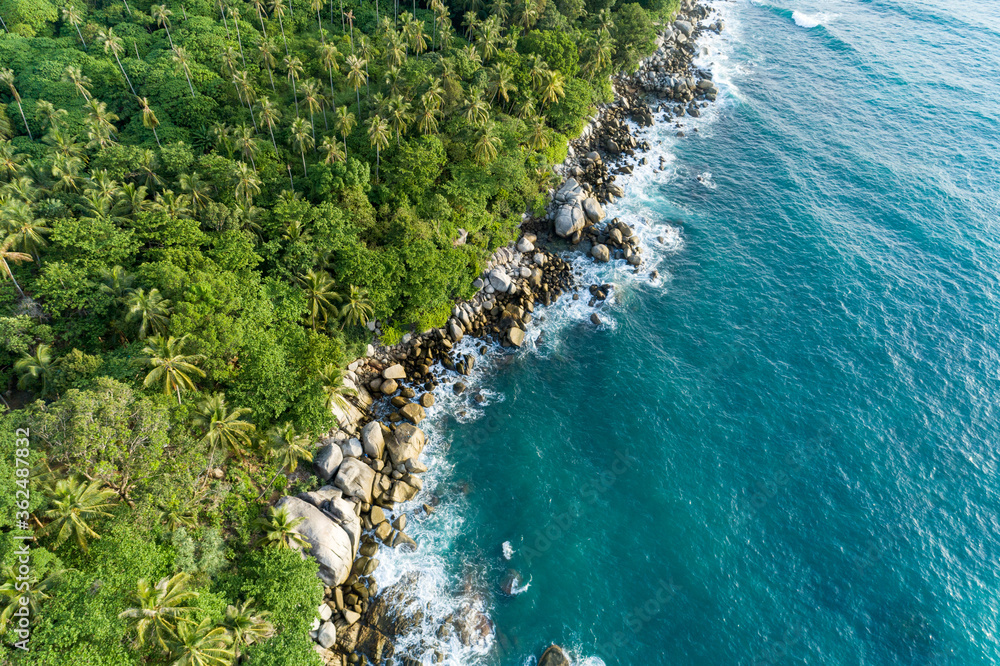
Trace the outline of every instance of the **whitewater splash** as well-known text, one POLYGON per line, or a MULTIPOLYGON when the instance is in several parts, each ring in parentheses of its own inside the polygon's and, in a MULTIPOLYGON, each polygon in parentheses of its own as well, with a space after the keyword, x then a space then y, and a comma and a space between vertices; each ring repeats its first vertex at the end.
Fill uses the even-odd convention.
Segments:
MULTIPOLYGON (((571 264, 580 299, 565 294, 549 307, 537 306, 522 348, 514 352, 495 343, 467 337, 455 346, 455 352, 476 359, 470 376, 461 376, 437 363, 432 371, 442 381, 434 393, 436 402, 421 425, 429 440, 422 457, 429 470, 422 490, 411 502, 397 506, 392 515, 410 514, 410 533, 419 546, 414 553, 382 548, 375 577, 381 590, 408 575, 419 574, 409 612, 422 620, 406 635, 397 637, 396 665, 404 655, 425 664, 462 666, 485 663, 498 642, 492 626, 468 641, 456 633, 441 630, 447 619, 457 617, 487 618, 503 591, 499 580, 483 580, 489 568, 486 562, 455 563, 448 556, 465 533, 466 494, 470 489, 454 476, 448 457, 455 423, 489 429, 505 427, 490 418, 485 408, 505 397, 490 388, 490 379, 513 354, 549 358, 574 344, 573 331, 580 326, 590 326, 590 315, 598 311, 603 326, 615 328, 622 304, 635 290, 660 289, 671 277, 663 263, 684 250, 683 223, 654 214, 655 192, 685 176, 697 187, 712 187, 710 172, 699 185, 694 176, 679 174, 675 166, 675 119, 635 133, 648 135, 652 149, 630 161, 634 174, 617 178, 626 196, 606 208, 609 218, 619 217, 637 233, 644 249, 642 267, 637 272, 622 259, 600 264, 573 251, 562 254, 571 264), (593 284, 613 284, 609 298, 595 308, 589 305, 588 285, 593 284), (457 395, 453 389, 458 380, 467 386, 457 395), (434 513, 426 514, 420 506, 430 504, 434 513)), ((712 71, 721 92, 719 101, 709 107, 701 117, 678 120, 684 128, 705 134, 726 98, 735 95, 726 47, 737 35, 732 18, 719 11, 729 27, 723 35, 706 35, 706 47, 695 65, 712 71)), ((583 649, 572 650, 579 665, 603 666, 604 662, 583 649)), ((499 545, 505 561, 514 558, 514 549, 509 541, 499 545)), ((530 579, 512 588, 514 594, 529 593, 530 579)), ((524 663, 534 663, 535 657, 529 655, 524 663)), ((716 3, 716 10, 727 3, 716 3)))
POLYGON ((828 25, 836 16, 826 13, 808 14, 797 10, 792 13, 793 20, 798 26, 809 29, 828 25))

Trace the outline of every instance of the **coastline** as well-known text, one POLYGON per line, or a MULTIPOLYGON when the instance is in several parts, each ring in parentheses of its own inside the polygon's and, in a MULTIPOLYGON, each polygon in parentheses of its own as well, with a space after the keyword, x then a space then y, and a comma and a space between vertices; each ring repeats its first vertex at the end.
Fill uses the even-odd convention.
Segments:
MULTIPOLYGON (((402 664, 420 664, 419 656, 398 652, 396 641, 428 620, 411 592, 418 574, 408 574, 382 591, 373 577, 384 549, 417 550, 418 544, 406 534, 408 516, 419 519, 434 513, 437 497, 423 491, 422 475, 429 471, 419 458, 429 439, 419 426, 436 402, 435 390, 465 394, 482 404, 486 398, 466 385, 477 355, 462 353, 456 347, 474 345, 482 355, 501 347, 511 352, 524 345, 538 306, 549 306, 565 295, 575 300, 588 297, 593 326, 603 324, 597 309, 612 295, 613 284, 580 284, 573 256, 601 263, 621 260, 637 274, 645 270, 653 282, 659 275, 643 263, 643 247, 635 230, 617 218, 607 219, 601 204, 611 204, 626 194, 614 179, 632 174, 631 157, 646 165, 650 143, 636 139, 636 130, 654 125, 656 113, 666 123, 684 116, 696 117, 718 95, 709 73, 695 68, 698 37, 707 30, 722 31, 722 21, 707 22, 713 11, 697 2, 684 2, 677 18, 660 33, 655 53, 642 61, 636 74, 613 77, 614 101, 601 106, 577 139, 571 141, 566 161, 554 169, 565 180, 549 194, 550 205, 544 217, 524 220, 519 241, 497 250, 474 285, 479 289, 473 299, 456 304, 445 326, 415 335, 407 334, 397 346, 367 349, 369 354, 350 363, 343 384, 353 395, 332 408, 340 426, 322 439, 315 461, 316 473, 327 483, 321 489, 279 501, 307 519, 313 555, 323 566, 324 600, 311 634, 318 654, 327 664, 382 663, 394 656, 402 664)), ((494 631, 485 603, 478 603, 440 620, 436 636, 489 650, 494 631)), ((547 666, 568 663, 564 650, 553 645, 537 663, 547 666)))

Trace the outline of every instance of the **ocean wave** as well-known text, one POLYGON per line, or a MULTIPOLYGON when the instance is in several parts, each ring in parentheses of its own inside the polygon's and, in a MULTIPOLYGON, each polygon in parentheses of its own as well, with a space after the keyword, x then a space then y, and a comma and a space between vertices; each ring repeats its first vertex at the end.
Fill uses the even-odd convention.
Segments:
POLYGON ((809 29, 822 26, 826 28, 836 16, 828 13, 807 14, 807 13, 796 10, 792 12, 792 19, 798 26, 809 29))

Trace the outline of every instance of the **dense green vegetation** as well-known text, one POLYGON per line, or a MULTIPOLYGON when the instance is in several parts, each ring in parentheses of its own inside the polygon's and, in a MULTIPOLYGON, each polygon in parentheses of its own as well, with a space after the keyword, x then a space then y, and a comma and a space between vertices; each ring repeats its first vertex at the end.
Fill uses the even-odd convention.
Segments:
POLYGON ((389 342, 405 331, 442 324, 456 298, 465 297, 488 252, 513 239, 524 212, 541 211, 552 171, 597 101, 609 99, 609 73, 633 67, 653 46, 654 22, 675 9, 676 0, 529 0, 410 5, 369 0, 174 0, 163 6, 139 1, 0 0, 0 410, 0 514, 0 630, 8 635, 0 659, 35 664, 231 663, 248 654, 256 663, 302 665, 316 660, 306 635, 321 594, 312 561, 297 557, 286 517, 265 512, 270 491, 288 491, 287 484, 315 485, 305 471, 316 436, 332 426, 331 401, 340 400, 341 368, 370 338, 366 323, 377 317, 389 342), (34 610, 31 654, 10 649, 9 616, 17 598, 14 558, 15 427, 31 427, 31 526, 37 535, 30 590, 34 610))

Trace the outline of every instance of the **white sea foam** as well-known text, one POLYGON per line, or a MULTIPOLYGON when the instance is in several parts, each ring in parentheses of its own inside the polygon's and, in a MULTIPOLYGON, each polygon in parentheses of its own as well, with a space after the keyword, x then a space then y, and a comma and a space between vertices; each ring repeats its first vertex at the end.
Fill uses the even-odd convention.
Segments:
MULTIPOLYGON (((443 383, 434 391, 436 402, 421 425, 429 439, 422 458, 429 469, 424 478, 424 488, 411 502, 398 506, 392 514, 411 513, 408 531, 419 545, 415 553, 381 548, 375 577, 381 590, 411 573, 419 573, 419 581, 411 591, 416 601, 411 611, 420 611, 422 620, 411 633, 397 638, 397 656, 407 655, 425 664, 440 663, 450 666, 482 664, 497 642, 494 632, 472 645, 464 645, 457 634, 439 635, 443 618, 473 613, 489 614, 496 589, 482 578, 486 563, 455 563, 448 556, 463 533, 467 502, 447 456, 452 440, 449 424, 483 422, 477 427, 492 428, 485 407, 505 397, 491 388, 490 378, 512 351, 497 344, 466 338, 455 346, 456 352, 476 359, 470 376, 461 376, 438 365, 433 369, 443 383), (437 504, 433 515, 426 516, 419 509, 422 503, 437 504), (453 389, 456 380, 466 384, 466 390, 456 395, 453 389)), ((729 63, 730 43, 739 36, 738 25, 729 14, 730 2, 711 3, 728 26, 721 35, 705 34, 706 48, 696 61, 695 66, 713 71, 713 78, 720 91, 719 101, 705 109, 702 117, 659 123, 637 132, 651 143, 645 166, 632 159, 633 174, 617 179, 626 196, 606 209, 610 218, 619 217, 632 227, 643 245, 643 267, 637 272, 622 259, 599 264, 572 251, 563 255, 570 263, 581 295, 576 301, 567 293, 550 307, 537 307, 519 354, 549 357, 573 342, 572 331, 581 326, 591 326, 588 284, 614 284, 608 299, 596 308, 604 327, 616 328, 619 303, 635 290, 662 288, 670 279, 668 260, 684 250, 683 225, 655 212, 662 203, 661 189, 687 177, 698 188, 695 176, 678 171, 674 151, 678 121, 686 133, 697 127, 703 137, 727 101, 740 96, 732 78, 743 66, 729 63)), ((600 657, 581 655, 582 650, 570 650, 577 666, 605 666, 600 657)), ((506 560, 514 555, 510 541, 501 545, 506 560)), ((711 173, 706 171, 702 186, 711 187, 711 173)), ((530 581, 516 588, 515 595, 528 590, 530 581)), ((529 665, 538 661, 529 654, 522 663, 529 665)))
POLYGON ((826 26, 837 16, 829 13, 821 13, 809 14, 796 10, 792 14, 793 21, 799 26, 808 29, 815 28, 821 26, 826 26))

